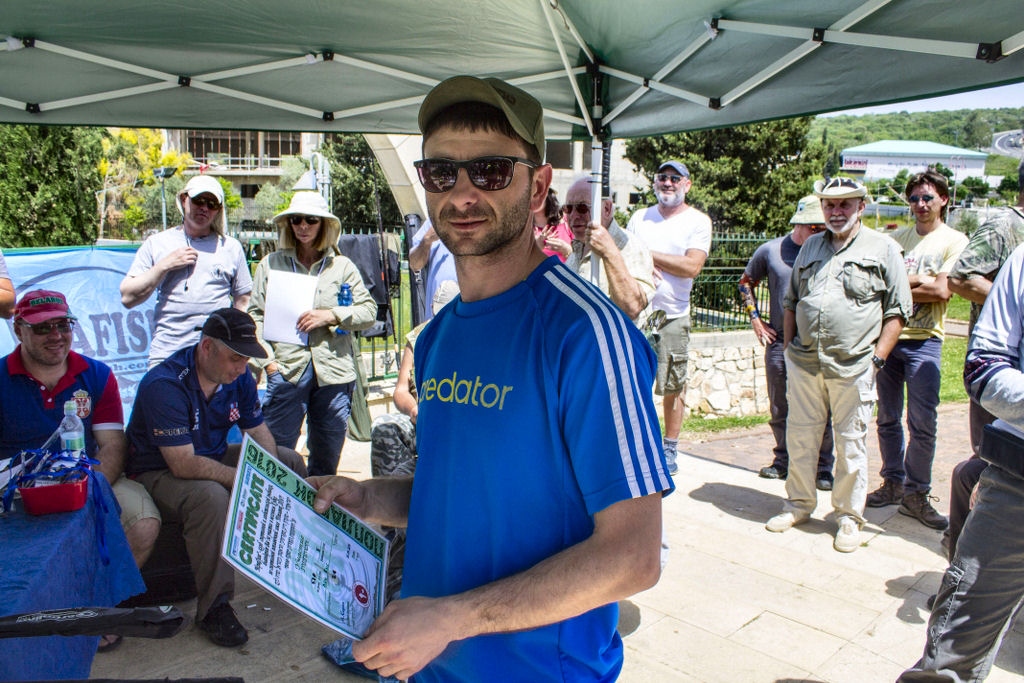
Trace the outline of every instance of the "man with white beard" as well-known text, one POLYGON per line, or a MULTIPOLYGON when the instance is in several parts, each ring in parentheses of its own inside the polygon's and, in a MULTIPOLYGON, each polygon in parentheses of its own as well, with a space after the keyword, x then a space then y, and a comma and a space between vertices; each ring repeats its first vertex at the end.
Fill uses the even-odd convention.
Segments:
POLYGON ((839 177, 815 182, 815 193, 821 200, 827 231, 806 239, 794 264, 791 279, 784 301, 784 336, 788 400, 787 445, 790 461, 786 484, 787 500, 781 513, 768 520, 766 529, 778 533, 809 520, 818 502, 815 483, 820 441, 830 409, 832 414, 836 459, 832 503, 839 520, 833 548, 840 552, 853 552, 860 545, 859 530, 863 523, 868 481, 866 435, 876 396, 875 375, 884 365, 912 311, 912 296, 900 248, 891 238, 864 227, 861 221, 867 193, 864 186, 849 178, 839 177))
POLYGON ((659 204, 635 212, 627 225, 627 231, 636 235, 648 246, 655 266, 655 292, 651 303, 653 310, 663 312, 664 316, 657 330, 655 346, 659 357, 655 393, 663 397, 664 427, 663 446, 670 473, 677 473, 676 454, 677 442, 683 416, 687 371, 690 319, 689 297, 694 278, 700 273, 710 250, 712 225, 707 215, 686 203, 685 197, 691 186, 690 172, 682 162, 671 160, 662 163, 654 177, 654 191, 659 204))

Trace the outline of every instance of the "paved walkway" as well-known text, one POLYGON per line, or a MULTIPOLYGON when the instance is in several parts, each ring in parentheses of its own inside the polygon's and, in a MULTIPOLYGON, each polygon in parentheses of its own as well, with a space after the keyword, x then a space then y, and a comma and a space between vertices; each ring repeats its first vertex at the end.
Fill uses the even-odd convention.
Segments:
MULTIPOLYGON (((832 550, 834 526, 827 494, 821 494, 815 520, 782 534, 767 533, 763 523, 781 508, 784 483, 757 478, 756 470, 770 461, 772 439, 767 426, 681 443, 680 471, 676 492, 664 500, 666 534, 670 547, 669 562, 658 585, 619 604, 627 657, 621 680, 626 683, 697 681, 708 683, 793 683, 797 682, 864 683, 891 681, 920 656, 928 616, 924 601, 936 589, 945 565, 939 546, 940 534, 889 508, 868 510, 862 548, 849 555, 832 550)), ((339 671, 319 655, 319 645, 333 638, 330 632, 242 581, 236 603, 241 621, 250 628, 251 642, 235 651, 214 647, 194 628, 167 641, 128 639, 117 652, 96 656, 92 677, 241 676, 248 681, 364 681, 339 671)), ((968 453, 966 405, 942 406, 933 492, 941 498, 936 506, 946 513, 949 472, 968 453)), ((1024 681, 1024 625, 1018 625, 1005 641, 989 683, 1024 681)), ((370 470, 367 444, 347 443, 339 471, 361 478, 370 470)), ((876 484, 879 459, 874 432, 870 436, 872 487, 876 484)), ((191 615, 194 600, 180 606, 191 615)))

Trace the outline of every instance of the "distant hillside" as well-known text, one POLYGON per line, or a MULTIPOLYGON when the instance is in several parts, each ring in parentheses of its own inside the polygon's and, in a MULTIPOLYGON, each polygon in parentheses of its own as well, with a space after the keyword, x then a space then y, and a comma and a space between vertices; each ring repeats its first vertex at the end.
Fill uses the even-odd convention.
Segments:
POLYGON ((838 152, 845 148, 885 139, 931 141, 971 149, 985 149, 990 146, 992 133, 1022 128, 1024 124, 1024 108, 962 110, 931 112, 876 114, 856 116, 816 117, 812 122, 808 136, 811 143, 822 143, 838 152))

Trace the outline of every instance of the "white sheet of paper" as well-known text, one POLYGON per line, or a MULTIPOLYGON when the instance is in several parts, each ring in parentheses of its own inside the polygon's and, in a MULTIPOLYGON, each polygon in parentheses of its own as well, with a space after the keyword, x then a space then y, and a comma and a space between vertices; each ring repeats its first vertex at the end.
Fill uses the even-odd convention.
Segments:
POLYGON ((265 340, 303 345, 307 344, 308 334, 297 331, 296 326, 299 315, 314 308, 317 281, 317 277, 309 275, 276 270, 270 270, 267 283, 263 330, 265 340))

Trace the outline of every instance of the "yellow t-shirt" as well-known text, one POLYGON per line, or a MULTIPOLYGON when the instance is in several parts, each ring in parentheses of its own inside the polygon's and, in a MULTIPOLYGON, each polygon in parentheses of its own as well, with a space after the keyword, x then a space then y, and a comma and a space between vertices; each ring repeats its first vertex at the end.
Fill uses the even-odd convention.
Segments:
MULTIPOLYGON (((919 235, 914 226, 901 229, 891 236, 904 249, 904 262, 908 275, 931 275, 948 274, 968 241, 967 236, 943 223, 936 229, 924 236, 919 235)), ((900 335, 900 340, 923 340, 933 337, 944 339, 944 325, 948 301, 939 302, 913 303, 913 313, 900 335)))

